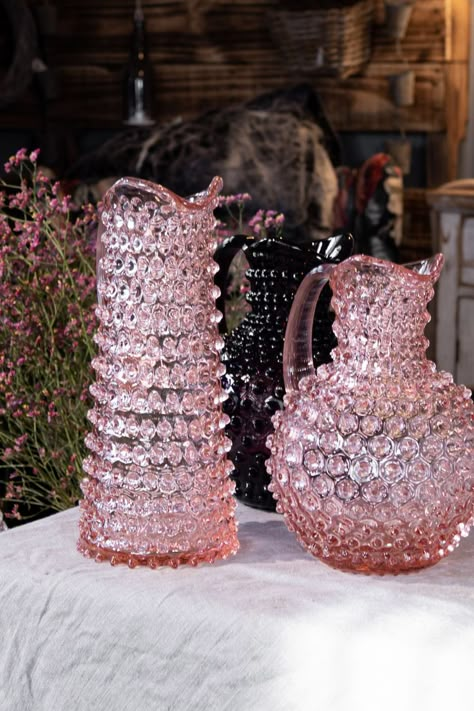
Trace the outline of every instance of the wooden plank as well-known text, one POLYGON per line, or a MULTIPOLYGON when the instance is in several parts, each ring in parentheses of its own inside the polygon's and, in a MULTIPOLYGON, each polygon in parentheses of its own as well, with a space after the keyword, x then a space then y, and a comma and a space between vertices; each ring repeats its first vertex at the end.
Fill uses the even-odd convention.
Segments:
MULTIPOLYGON (((319 78, 312 83, 321 95, 327 111, 336 128, 342 130, 394 130, 394 115, 405 130, 441 131, 444 127, 444 104, 433 90, 433 77, 429 74, 417 78, 417 101, 414 107, 399 110, 397 116, 389 92, 387 77, 366 77, 349 79, 339 83, 329 78, 319 78)), ((260 65, 256 73, 254 66, 241 66, 236 74, 234 66, 201 64, 187 65, 177 65, 162 67, 156 72, 154 93, 158 100, 159 119, 172 117, 170 113, 191 116, 211 108, 217 108, 252 98, 255 94, 286 85, 287 81, 275 67, 260 65)), ((75 116, 76 121, 81 121, 91 114, 101 115, 108 121, 113 120, 113 112, 119 115, 122 70, 120 66, 99 67, 86 65, 81 67, 65 67, 61 72, 61 83, 64 88, 62 112, 65 118, 75 116), (82 100, 87 91, 88 103, 82 100)))
POLYGON ((400 255, 403 262, 415 261, 421 259, 431 256, 433 251, 432 244, 430 216, 430 209, 426 199, 427 190, 421 189, 416 189, 413 188, 404 190, 404 212, 403 233, 402 242, 400 248, 400 255))
POLYGON ((394 106, 390 93, 389 83, 386 76, 377 77, 350 79, 334 87, 328 79, 322 79, 315 83, 322 96, 325 107, 335 126, 341 130, 361 131, 365 130, 380 131, 402 128, 411 131, 439 131, 445 127, 444 106, 438 94, 434 91, 432 78, 417 77, 415 106, 398 109, 394 106))
POLYGON ((459 155, 459 146, 465 134, 469 108, 468 68, 470 21, 470 5, 469 0, 446 0, 447 46, 447 61, 444 66, 446 95, 445 99, 446 131, 444 135, 430 134, 428 142, 427 160, 428 187, 436 187, 443 183, 456 178, 459 155))
POLYGON ((448 181, 457 178, 459 156, 459 146, 465 136, 469 110, 469 70, 470 34, 470 5, 469 0, 449 0, 451 13, 450 29, 451 33, 451 47, 450 62, 445 65, 446 101, 446 119, 448 162, 448 181))
POLYGON ((468 110, 469 106, 468 97, 468 64, 453 62, 445 65, 446 101, 446 122, 448 157, 448 172, 447 179, 452 180, 456 178, 457 174, 459 145, 465 135, 468 116, 468 110))
MULTIPOLYGON (((336 129, 350 131, 392 131, 398 127, 410 131, 441 131, 445 129, 445 113, 443 105, 436 97, 431 80, 416 79, 416 106, 396 110, 390 97, 387 78, 381 77, 349 80, 340 84, 328 78, 320 78, 313 82, 336 129)), ((220 108, 250 99, 260 93, 288 85, 288 80, 274 68, 261 66, 256 73, 253 67, 218 66, 210 64, 163 66, 155 75, 154 90, 157 120, 164 121, 176 116, 191 117, 212 108, 220 108)), ((121 66, 103 66, 85 65, 81 67, 64 67, 59 75, 61 91, 60 99, 50 107, 50 115, 57 120, 72 121, 76 126, 95 125, 117 125, 120 121, 123 70, 121 66)), ((16 108, 15 122, 30 125, 35 121, 31 103, 24 103, 16 108)), ((11 113, 0 112, 0 126, 12 125, 11 113)))
POLYGON ((449 61, 455 61, 468 62, 470 50, 470 0, 445 0, 449 3, 450 15, 449 21, 450 43, 450 51, 446 58, 449 61))
MULTIPOLYGON (((448 0, 419 0, 414 6, 412 14, 405 38, 400 42, 400 55, 405 61, 419 63, 419 62, 444 61, 446 54, 446 27, 445 4, 448 0)), ((377 62, 392 61, 398 54, 396 42, 388 36, 382 2, 378 4, 378 12, 376 12, 376 23, 373 35, 373 49, 371 61, 377 62)))
MULTIPOLYGON (((267 47, 273 46, 266 13, 272 4, 246 5, 240 0, 236 3, 221 5, 215 4, 205 15, 205 20, 200 27, 204 39, 241 49, 243 57, 247 46, 252 34, 267 47)), ((131 15, 129 6, 116 11, 111 15, 111 9, 96 4, 92 6, 85 2, 75 13, 70 11, 61 19, 58 45, 71 51, 77 43, 78 36, 87 38, 86 44, 78 48, 82 52, 93 51, 97 40, 115 39, 119 41, 121 47, 126 48, 126 40, 131 28, 131 15)), ((442 10, 444 0, 424 0, 416 5, 407 36, 402 44, 403 57, 410 62, 444 61, 444 16, 442 10)), ((174 42, 182 45, 194 33, 187 14, 179 2, 165 5, 155 5, 149 8, 147 14, 147 26, 151 47, 167 46, 174 42)), ((397 49, 395 43, 388 38, 383 24, 376 25, 373 35, 373 46, 372 61, 377 62, 397 61, 397 49)))
POLYGON ((449 167, 448 144, 446 132, 428 133, 426 150, 427 158, 426 164, 427 172, 427 187, 432 188, 438 187, 449 180, 449 167))

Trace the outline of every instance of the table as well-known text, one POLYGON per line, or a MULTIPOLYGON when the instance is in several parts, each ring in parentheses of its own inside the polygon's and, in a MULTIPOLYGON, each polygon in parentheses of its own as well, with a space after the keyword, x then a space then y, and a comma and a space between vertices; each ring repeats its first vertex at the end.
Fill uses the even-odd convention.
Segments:
POLYGON ((344 711, 452 709, 474 707, 472 685, 474 645, 474 536, 462 542, 460 549, 431 569, 396 577, 369 577, 335 571, 305 553, 285 527, 281 516, 238 506, 240 551, 232 560, 196 568, 130 569, 87 560, 75 551, 78 514, 77 508, 0 534, 0 710, 5 711, 344 711))

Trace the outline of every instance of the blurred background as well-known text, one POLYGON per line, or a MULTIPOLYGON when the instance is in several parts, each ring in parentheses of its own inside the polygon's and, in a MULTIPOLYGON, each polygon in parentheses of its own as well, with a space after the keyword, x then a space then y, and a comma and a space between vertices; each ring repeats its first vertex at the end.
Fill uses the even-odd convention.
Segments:
POLYGON ((98 199, 112 179, 125 173, 140 174, 184 192, 204 187, 210 174, 223 174, 227 193, 243 188, 255 197, 256 205, 283 211, 313 238, 333 228, 353 228, 355 210, 363 215, 364 235, 374 221, 380 199, 396 216, 397 225, 386 229, 380 244, 361 245, 361 251, 376 251, 404 262, 425 257, 443 247, 456 261, 446 293, 456 293, 444 315, 451 355, 445 365, 454 372, 461 352, 467 361, 461 372, 472 369, 474 307, 472 297, 474 253, 470 182, 459 185, 448 197, 431 193, 448 182, 474 175, 474 114, 468 88, 473 76, 470 48, 472 17, 470 0, 358 0, 309 2, 305 0, 141 0, 0 0, 0 162, 21 147, 42 149, 40 161, 57 176, 98 199), (314 134, 329 158, 338 182, 339 216, 328 225, 328 204, 335 199, 334 190, 324 193, 330 181, 323 158, 314 154, 314 134), (447 200, 455 219, 450 242, 441 223, 447 200), (314 185, 318 185, 317 211, 304 201, 314 185), (403 189, 393 188, 393 165, 403 179, 403 189), (392 156, 389 167, 373 158, 381 153, 392 156), (369 198, 381 184, 383 189, 369 206, 369 198), (303 186, 295 196, 295 185, 303 186))

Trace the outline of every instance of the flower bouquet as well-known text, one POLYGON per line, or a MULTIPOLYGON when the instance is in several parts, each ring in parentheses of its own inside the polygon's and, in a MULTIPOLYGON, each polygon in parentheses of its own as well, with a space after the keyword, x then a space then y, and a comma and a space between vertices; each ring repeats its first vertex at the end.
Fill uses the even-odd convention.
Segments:
POLYGON ((27 154, 23 148, 5 164, 6 177, 0 181, 0 505, 6 519, 27 519, 43 513, 68 508, 78 501, 86 415, 89 404, 90 361, 94 351, 92 336, 96 326, 95 309, 95 209, 85 205, 79 211, 37 165, 38 151, 27 154))

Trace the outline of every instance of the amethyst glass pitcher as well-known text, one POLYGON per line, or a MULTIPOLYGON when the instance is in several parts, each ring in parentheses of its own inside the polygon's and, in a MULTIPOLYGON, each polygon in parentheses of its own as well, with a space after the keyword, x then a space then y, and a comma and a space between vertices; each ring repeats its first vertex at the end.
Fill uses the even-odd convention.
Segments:
MULTIPOLYGON (((273 511, 276 505, 268 486, 270 478, 264 465, 270 453, 265 440, 273 430, 270 416, 283 407, 284 386, 283 377, 283 349, 284 335, 293 298, 304 276, 314 267, 328 262, 336 263, 352 254, 353 242, 351 235, 345 234, 311 243, 305 247, 293 245, 279 239, 264 239, 259 241, 252 237, 240 235, 230 238, 217 250, 215 258, 221 268, 215 279, 221 290, 218 307, 224 314, 227 273, 232 260, 239 250, 243 250, 249 265, 247 273, 251 289, 246 298, 252 308, 241 324, 225 337, 225 345, 221 356, 227 370, 222 382, 229 397, 224 404, 224 411, 231 419, 225 431, 232 441, 230 457, 235 466, 233 477, 236 483, 236 496, 246 504, 273 511)), ((330 361, 330 353, 336 342, 331 326, 333 317, 329 310, 331 293, 329 288, 324 288, 316 312, 312 344, 315 366, 330 361)), ((225 316, 221 323, 221 332, 226 333, 225 316)))

